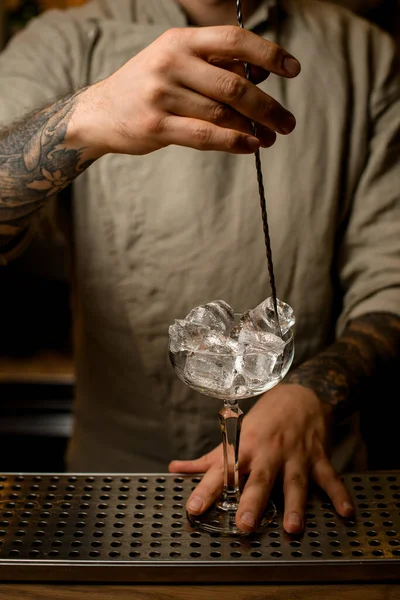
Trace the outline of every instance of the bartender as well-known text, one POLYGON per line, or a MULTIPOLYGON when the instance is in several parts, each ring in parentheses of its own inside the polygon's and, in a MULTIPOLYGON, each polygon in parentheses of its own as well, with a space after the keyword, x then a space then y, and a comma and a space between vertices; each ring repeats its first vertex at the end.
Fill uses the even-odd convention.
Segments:
POLYGON ((399 217, 400 117, 400 81, 394 44, 388 35, 342 8, 307 0, 242 0, 245 30, 237 28, 234 0, 92 0, 80 8, 46 12, 14 37, 0 56, 0 245, 3 265, 27 247, 47 201, 71 183, 73 191, 70 236, 76 379, 73 434, 68 448, 67 467, 72 472, 205 472, 204 477, 187 502, 189 512, 200 515, 222 491, 223 459, 216 420, 217 404, 179 381, 167 360, 168 326, 198 305, 221 297, 237 310, 255 307, 270 293, 252 152, 260 147, 278 295, 296 310, 295 364, 283 382, 254 401, 245 400, 240 461, 243 475, 248 475, 237 515, 238 526, 245 531, 253 530, 278 478, 285 500, 284 527, 290 534, 302 531, 309 479, 314 480, 330 497, 339 515, 350 516, 354 508, 338 473, 360 467, 363 447, 355 426, 366 392, 377 384, 380 371, 394 369, 400 336, 400 221, 399 217), (253 84, 246 80, 242 62, 250 63, 253 84), (257 123, 257 136, 251 135, 250 119, 257 123))

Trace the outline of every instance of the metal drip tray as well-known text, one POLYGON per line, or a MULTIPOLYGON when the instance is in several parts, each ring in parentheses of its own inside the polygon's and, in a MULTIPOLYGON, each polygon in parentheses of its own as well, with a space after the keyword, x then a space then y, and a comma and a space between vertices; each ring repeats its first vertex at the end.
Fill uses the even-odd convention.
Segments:
POLYGON ((262 535, 235 539, 196 531, 189 526, 185 512, 185 501, 200 478, 191 476, 143 474, 117 475, 61 475, 9 474, 0 475, 0 580, 7 581, 189 582, 264 582, 379 581, 400 580, 400 472, 348 474, 343 479, 355 502, 357 515, 352 519, 339 518, 327 498, 311 494, 307 507, 305 533, 300 536, 289 536, 282 529, 282 511, 278 509, 278 517, 262 535))

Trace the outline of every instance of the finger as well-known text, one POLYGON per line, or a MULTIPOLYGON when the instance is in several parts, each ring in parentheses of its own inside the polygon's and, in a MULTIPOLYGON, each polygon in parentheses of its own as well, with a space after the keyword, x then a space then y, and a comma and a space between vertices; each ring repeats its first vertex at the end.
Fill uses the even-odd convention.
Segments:
POLYGON ((175 460, 170 463, 168 467, 170 473, 203 473, 207 471, 210 467, 214 465, 216 461, 222 459, 222 445, 220 445, 211 452, 197 459, 191 460, 175 460))
POLYGON ((284 108, 280 103, 243 77, 229 71, 210 65, 201 59, 194 59, 190 66, 180 72, 181 84, 197 92, 222 104, 230 106, 237 112, 254 121, 270 128, 282 134, 287 134, 293 131, 296 122, 293 114, 284 108))
POLYGON ((269 148, 275 143, 277 136, 275 132, 269 128, 259 124, 257 124, 256 135, 260 142, 260 146, 264 148, 269 148))
POLYGON ((300 63, 282 47, 251 32, 235 26, 218 26, 191 30, 190 42, 194 51, 209 62, 218 58, 226 58, 237 59, 260 67, 270 72, 286 77, 296 76, 300 71, 300 63))
POLYGON ((158 124, 158 128, 157 135, 167 138, 167 144, 174 144, 189 147, 200 150, 212 150, 223 151, 235 154, 249 154, 255 152, 260 146, 260 142, 256 137, 236 131, 232 129, 225 128, 197 119, 174 116, 168 116, 163 119, 163 122, 158 124))
POLYGON ((239 529, 248 532, 252 531, 256 526, 267 504, 277 473, 277 466, 260 465, 260 468, 253 468, 245 485, 242 493, 236 517, 236 523, 239 529))
MULTIPOLYGON (((244 64, 243 61, 236 60, 228 60, 216 59, 211 61, 210 60, 210 64, 232 72, 237 74, 243 77, 246 77, 244 64)), ((264 69, 255 65, 248 65, 250 72, 250 81, 255 84, 258 84, 267 79, 270 73, 264 69)))
MULTIPOLYGON (((198 119, 206 121, 218 126, 234 130, 251 135, 252 133, 251 124, 250 120, 228 106, 205 97, 191 90, 182 87, 174 88, 173 94, 166 95, 162 102, 162 109, 169 113, 185 117, 198 119)), ((268 147, 272 146, 276 139, 276 133, 267 127, 259 125, 257 129, 257 137, 263 147, 268 147)))
POLYGON ((303 529, 304 525, 304 514, 308 491, 308 468, 306 464, 298 461, 286 462, 284 469, 283 478, 284 504, 285 506, 283 526, 287 533, 292 534, 300 533, 303 529))
POLYGON ((319 460, 314 466, 312 470, 312 474, 315 481, 328 495, 334 505, 335 509, 341 516, 346 517, 352 516, 354 512, 354 507, 350 496, 339 476, 334 469, 328 458, 324 457, 319 460))
POLYGON ((223 488, 223 484, 224 468, 222 459, 211 467, 204 475, 201 481, 197 486, 187 501, 186 508, 189 513, 195 515, 201 514, 206 510, 221 496, 223 488))

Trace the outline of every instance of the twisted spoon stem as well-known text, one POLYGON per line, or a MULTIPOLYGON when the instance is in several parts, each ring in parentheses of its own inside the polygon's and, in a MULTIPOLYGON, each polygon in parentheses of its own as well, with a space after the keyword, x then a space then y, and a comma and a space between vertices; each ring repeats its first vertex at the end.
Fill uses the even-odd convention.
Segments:
MULTIPOLYGON (((275 318, 278 333, 281 337, 281 331, 278 314, 276 286, 273 266, 269 227, 267 213, 262 169, 261 165, 260 150, 258 149, 255 153, 255 161, 258 185, 261 211, 266 251, 267 262, 268 266, 269 280, 271 288, 275 318)), ((239 27, 244 28, 243 16, 241 4, 241 0, 236 0, 236 8, 237 20, 239 27)), ((244 63, 245 75, 247 80, 251 81, 251 71, 248 63, 244 63)), ((257 137, 257 127, 255 122, 251 121, 252 134, 257 137)))

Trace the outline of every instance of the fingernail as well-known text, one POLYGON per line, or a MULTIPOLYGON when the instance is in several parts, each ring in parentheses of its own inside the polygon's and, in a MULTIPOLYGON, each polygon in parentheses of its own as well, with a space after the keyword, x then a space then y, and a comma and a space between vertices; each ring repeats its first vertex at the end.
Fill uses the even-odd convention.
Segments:
POLYGON ((247 512, 242 515, 241 520, 242 523, 249 527, 254 527, 255 525, 255 519, 253 515, 251 513, 247 512))
POLYGON ((247 145, 249 149, 253 152, 255 152, 259 149, 260 145, 260 143, 258 139, 253 137, 247 137, 246 140, 247 145))
POLYGON ((343 509, 347 511, 348 510, 354 511, 353 510, 353 505, 349 502, 348 501, 344 501, 342 507, 343 505, 343 509))
POLYGON ((286 56, 283 61, 283 67, 286 72, 291 75, 296 75, 300 70, 300 65, 298 61, 294 58, 289 56, 286 56))
POLYGON ((297 527, 300 527, 302 523, 302 521, 300 515, 297 513, 291 513, 288 518, 288 523, 297 527))
POLYGON ((192 498, 188 504, 188 509, 189 511, 198 512, 200 511, 203 505, 203 500, 199 497, 196 496, 192 498))

